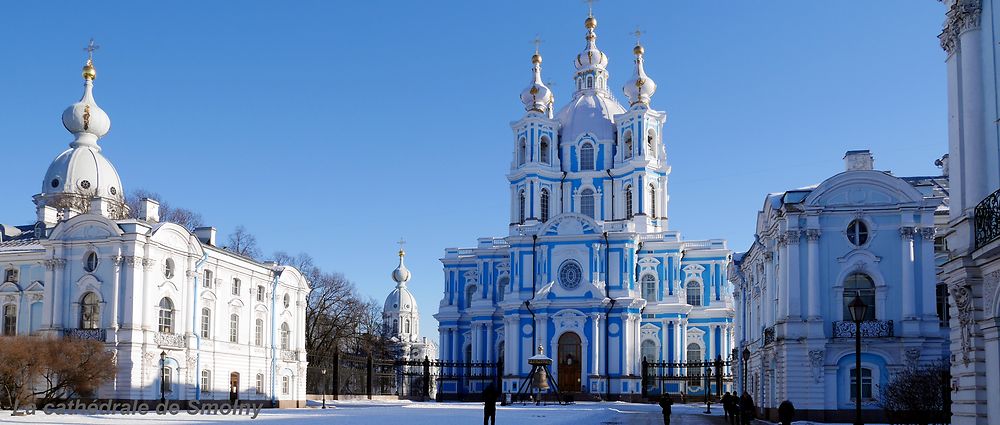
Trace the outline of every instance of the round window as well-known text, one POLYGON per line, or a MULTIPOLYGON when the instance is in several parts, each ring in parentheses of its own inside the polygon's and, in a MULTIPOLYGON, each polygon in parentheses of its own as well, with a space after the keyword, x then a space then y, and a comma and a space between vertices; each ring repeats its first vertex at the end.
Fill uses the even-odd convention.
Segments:
POLYGON ((858 246, 863 245, 868 241, 869 233, 867 226, 864 221, 856 219, 850 222, 847 229, 847 236, 851 244, 858 246))
POLYGON ((85 271, 89 272, 93 272, 97 269, 98 265, 98 255, 94 252, 90 252, 86 257, 84 267, 85 271))
POLYGON ((52 188, 56 188, 58 187, 60 182, 58 178, 51 180, 50 184, 52 188))
POLYGON ((578 262, 574 260, 565 260, 560 266, 558 276, 560 285, 567 289, 574 289, 580 286, 582 276, 582 269, 578 262))
POLYGON ((115 187, 111 187, 110 189, 110 193, 113 195, 117 195, 117 189, 115 187))
POLYGON ((88 189, 91 187, 91 183, 87 180, 83 180, 80 182, 80 186, 84 189, 88 189))

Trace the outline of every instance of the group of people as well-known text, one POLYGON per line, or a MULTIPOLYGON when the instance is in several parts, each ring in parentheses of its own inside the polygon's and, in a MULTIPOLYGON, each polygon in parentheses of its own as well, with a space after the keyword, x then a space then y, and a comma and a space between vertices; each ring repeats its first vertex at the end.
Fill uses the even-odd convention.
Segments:
MULTIPOLYGON (((734 393, 726 392, 721 400, 723 407, 726 422, 730 425, 749 425, 756 416, 756 407, 752 398, 747 392, 743 392, 742 396, 738 396, 734 393)), ((673 403, 670 395, 664 394, 660 399, 659 404, 662 410, 665 425, 670 425, 671 407, 673 403)), ((789 415, 788 423, 791 423, 791 417, 795 413, 789 415)), ((786 401, 788 408, 792 409, 791 404, 786 401)), ((781 423, 785 423, 784 419, 781 423)))

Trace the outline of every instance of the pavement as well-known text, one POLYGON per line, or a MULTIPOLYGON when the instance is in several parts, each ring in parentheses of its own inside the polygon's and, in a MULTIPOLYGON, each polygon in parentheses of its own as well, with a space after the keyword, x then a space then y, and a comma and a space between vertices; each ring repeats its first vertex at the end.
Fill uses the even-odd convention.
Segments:
MULTIPOLYGON (((721 406, 717 409, 713 404, 712 414, 704 414, 705 404, 673 404, 670 425, 726 425, 721 406)), ((662 414, 657 407, 656 411, 636 411, 624 408, 614 420, 602 423, 602 425, 660 425, 664 423, 662 414)))

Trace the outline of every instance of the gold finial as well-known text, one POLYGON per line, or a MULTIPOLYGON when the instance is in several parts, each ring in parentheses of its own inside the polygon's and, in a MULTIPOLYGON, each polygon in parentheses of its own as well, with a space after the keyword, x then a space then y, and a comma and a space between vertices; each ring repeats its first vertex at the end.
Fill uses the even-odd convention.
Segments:
POLYGON ((585 21, 585 27, 592 30, 592 29, 596 28, 597 24, 596 18, 594 18, 593 13, 593 4, 598 0, 583 0, 588 6, 588 17, 585 21))
POLYGON ((636 45, 633 50, 635 55, 644 55, 644 49, 640 41, 641 37, 644 32, 637 26, 633 34, 636 38, 636 45))
POLYGON ((405 252, 403 248, 403 245, 407 242, 401 237, 399 241, 397 243, 400 247, 398 254, 401 258, 405 256, 405 252))
POLYGON ((533 43, 535 46, 535 51, 532 57, 532 64, 538 64, 542 63, 542 57, 539 52, 540 44, 544 41, 536 34, 535 39, 534 37, 533 43))
POLYGON ((83 49, 88 52, 88 58, 86 64, 83 68, 82 74, 85 80, 94 80, 96 77, 96 70, 93 65, 93 52, 100 48, 100 46, 95 44, 94 40, 92 37, 89 42, 88 46, 83 49))

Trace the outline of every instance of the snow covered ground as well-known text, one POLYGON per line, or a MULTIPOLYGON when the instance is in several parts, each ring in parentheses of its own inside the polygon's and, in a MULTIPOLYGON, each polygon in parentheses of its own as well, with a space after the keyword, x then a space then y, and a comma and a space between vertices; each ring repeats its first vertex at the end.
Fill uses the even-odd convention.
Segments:
MULTIPOLYGON (((158 415, 154 413, 133 416, 113 415, 47 415, 39 410, 35 415, 21 416, 10 416, 8 411, 0 411, 0 423, 27 424, 129 424, 148 422, 152 425, 187 424, 251 423, 290 425, 323 424, 380 425, 423 425, 479 424, 483 416, 481 403, 463 403, 351 401, 327 402, 328 409, 311 408, 295 409, 263 409, 255 420, 245 416, 221 415, 190 415, 183 411, 176 415, 158 415)), ((502 425, 515 424, 575 425, 644 425, 663 424, 658 405, 646 404, 580 402, 566 406, 537 406, 531 405, 497 406, 497 423, 502 425)), ((703 414, 704 405, 674 405, 671 425, 722 425, 721 410, 713 406, 713 417, 703 414)))

